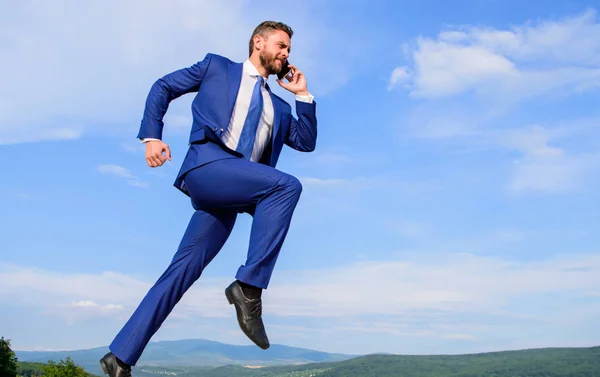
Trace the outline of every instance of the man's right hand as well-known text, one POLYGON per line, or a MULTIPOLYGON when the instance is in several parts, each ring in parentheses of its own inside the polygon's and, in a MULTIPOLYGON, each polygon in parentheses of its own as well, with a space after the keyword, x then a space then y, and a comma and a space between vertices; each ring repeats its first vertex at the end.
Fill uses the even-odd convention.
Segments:
POLYGON ((171 159, 171 154, 169 146, 165 143, 159 140, 151 140, 146 142, 146 149, 145 156, 148 166, 155 167, 162 166, 167 159, 170 161, 171 159), (163 156, 163 152, 165 153, 163 156))

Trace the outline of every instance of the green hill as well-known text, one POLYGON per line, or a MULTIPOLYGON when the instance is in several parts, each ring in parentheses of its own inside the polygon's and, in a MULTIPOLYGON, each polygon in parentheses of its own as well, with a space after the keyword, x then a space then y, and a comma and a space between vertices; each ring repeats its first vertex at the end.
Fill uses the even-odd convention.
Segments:
POLYGON ((225 366, 213 368, 197 368, 191 367, 169 368, 148 367, 136 368, 134 377, 154 377, 158 374, 191 377, 359 377, 393 377, 400 376, 423 377, 543 377, 589 377, 600 376, 600 346, 591 348, 560 348, 511 351, 464 355, 409 356, 393 355, 372 355, 359 357, 344 361, 328 363, 316 363, 294 366, 257 368, 253 369, 240 366, 225 366))
MULTIPOLYGON (((331 354, 282 346, 277 346, 266 352, 253 347, 235 346, 200 340, 178 341, 152 343, 146 356, 133 371, 133 377, 347 377, 351 376, 370 377, 404 376, 419 377, 567 377, 600 377, 600 347, 582 348, 551 348, 459 355, 408 356, 402 355, 371 355, 355 357, 331 354), (341 357, 342 361, 330 361, 341 357)), ((21 371, 39 369, 39 364, 31 364, 26 361, 37 361, 60 360, 70 356, 89 373, 104 376, 98 365, 98 360, 107 349, 98 348, 89 350, 54 352, 16 352, 19 358, 21 371)), ((40 373, 27 373, 28 377, 40 373)))
POLYGON ((321 377, 343 377, 347 376, 376 377, 393 376, 432 377, 436 376, 451 377, 481 377, 485 376, 494 377, 515 376, 542 377, 559 376, 580 377, 600 376, 600 347, 578 349, 574 348, 543 349, 499 352, 469 355, 447 356, 373 356, 361 357, 337 364, 329 370, 317 375, 321 377))

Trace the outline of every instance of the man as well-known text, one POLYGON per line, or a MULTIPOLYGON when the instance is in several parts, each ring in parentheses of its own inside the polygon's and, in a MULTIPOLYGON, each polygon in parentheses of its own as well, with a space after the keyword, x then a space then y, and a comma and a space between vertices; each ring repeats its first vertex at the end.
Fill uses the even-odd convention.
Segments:
POLYGON ((99 361, 105 373, 112 377, 128 376, 151 338, 181 298, 224 245, 233 227, 238 213, 246 212, 253 216, 253 220, 246 263, 239 267, 235 279, 225 290, 226 300, 235 307, 238 323, 243 332, 259 347, 267 350, 269 343, 262 320, 261 291, 267 288, 279 253, 289 228, 294 211, 302 190, 300 182, 295 177, 274 169, 284 144, 298 151, 310 152, 315 149, 317 133, 316 104, 307 89, 306 80, 302 72, 290 64, 291 71, 286 77, 287 82, 277 80, 278 84, 295 95, 297 119, 292 115, 290 105, 272 93, 265 79, 280 72, 290 52, 292 29, 280 22, 266 21, 256 27, 249 42, 249 59, 242 63, 236 63, 219 55, 209 54, 200 62, 162 77, 154 83, 148 95, 138 137, 146 146, 146 162, 151 167, 158 167, 171 158, 169 146, 162 141, 163 118, 171 101, 187 93, 196 92, 192 105, 193 121, 189 141, 190 145, 174 185, 189 197, 195 210, 172 262, 143 299, 134 313, 110 345, 110 351, 99 361))

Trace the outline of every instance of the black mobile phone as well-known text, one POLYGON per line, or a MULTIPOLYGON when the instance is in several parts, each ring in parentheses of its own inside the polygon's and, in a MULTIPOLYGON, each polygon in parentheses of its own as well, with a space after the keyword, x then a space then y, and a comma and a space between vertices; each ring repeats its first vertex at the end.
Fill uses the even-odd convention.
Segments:
POLYGON ((277 74, 278 79, 281 80, 290 72, 290 68, 288 64, 289 64, 287 58, 283 64, 281 71, 277 74))

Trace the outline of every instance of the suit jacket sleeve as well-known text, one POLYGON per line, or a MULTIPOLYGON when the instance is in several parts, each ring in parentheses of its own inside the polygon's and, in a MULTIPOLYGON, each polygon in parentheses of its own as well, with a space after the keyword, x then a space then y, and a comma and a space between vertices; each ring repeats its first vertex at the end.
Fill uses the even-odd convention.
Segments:
POLYGON ((317 134, 316 102, 306 102, 296 100, 296 111, 298 118, 291 116, 291 123, 285 139, 285 144, 294 149, 299 151, 308 152, 314 151, 316 146, 317 134))
POLYGON ((157 80, 152 86, 147 97, 139 132, 137 136, 139 139, 148 138, 162 139, 163 124, 163 118, 171 101, 187 93, 193 92, 197 92, 210 64, 211 57, 208 53, 204 59, 189 67, 178 70, 168 74, 157 80))

